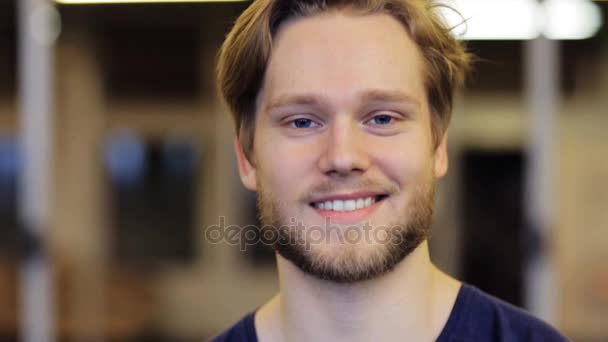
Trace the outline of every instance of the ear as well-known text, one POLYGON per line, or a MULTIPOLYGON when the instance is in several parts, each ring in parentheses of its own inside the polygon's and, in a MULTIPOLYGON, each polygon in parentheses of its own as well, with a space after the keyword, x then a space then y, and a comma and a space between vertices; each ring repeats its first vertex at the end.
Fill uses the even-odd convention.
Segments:
POLYGON ((235 135, 234 142, 234 146, 237 158, 238 165, 240 177, 243 184, 246 188, 252 191, 257 191, 257 185, 256 170, 254 166, 250 163, 245 154, 243 150, 238 136, 235 135))
POLYGON ((444 177, 447 173, 448 167, 447 142, 448 133, 446 129, 441 140, 434 153, 434 170, 435 178, 438 179, 444 177))

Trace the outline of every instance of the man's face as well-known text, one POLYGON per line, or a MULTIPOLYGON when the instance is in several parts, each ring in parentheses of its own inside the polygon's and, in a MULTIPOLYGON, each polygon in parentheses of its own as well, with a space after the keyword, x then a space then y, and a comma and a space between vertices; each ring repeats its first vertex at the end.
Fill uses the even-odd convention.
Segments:
POLYGON ((302 239, 288 244, 279 243, 274 246, 279 253, 304 271, 320 278, 340 282, 353 282, 374 278, 391 270, 426 238, 432 215, 435 179, 444 175, 447 169, 444 138, 437 149, 433 148, 429 110, 424 85, 423 61, 418 49, 399 22, 387 15, 357 16, 339 12, 333 12, 312 17, 292 20, 283 25, 276 36, 263 87, 259 95, 255 125, 252 163, 248 163, 237 141, 236 146, 241 177, 246 187, 258 192, 258 203, 263 223, 273 225, 282 236, 294 235, 302 239))

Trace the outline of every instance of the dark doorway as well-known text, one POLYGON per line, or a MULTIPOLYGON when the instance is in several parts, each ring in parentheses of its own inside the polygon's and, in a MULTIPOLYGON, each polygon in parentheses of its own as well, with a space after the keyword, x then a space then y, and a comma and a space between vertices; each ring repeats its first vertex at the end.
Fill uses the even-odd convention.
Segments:
POLYGON ((521 151, 497 151, 469 150, 464 155, 463 189, 462 195, 464 227, 463 232, 463 280, 487 292, 520 307, 523 303, 524 226, 523 213, 523 183, 524 157, 521 151))

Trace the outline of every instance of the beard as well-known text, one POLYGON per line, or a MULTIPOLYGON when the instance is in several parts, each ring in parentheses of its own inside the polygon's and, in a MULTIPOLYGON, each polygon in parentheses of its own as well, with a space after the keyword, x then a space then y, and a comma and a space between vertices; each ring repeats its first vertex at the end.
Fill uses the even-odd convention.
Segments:
MULTIPOLYGON (((295 218, 288 219, 285 215, 286 211, 276 197, 264 187, 258 178, 258 190, 257 205, 262 226, 262 236, 275 236, 266 241, 274 251, 292 263, 305 273, 320 279, 343 284, 355 283, 380 277, 390 272, 424 241, 428 238, 433 217, 434 205, 435 182, 433 178, 426 183, 417 186, 408 202, 394 214, 395 218, 384 227, 370 227, 373 238, 350 240, 347 234, 360 233, 364 229, 359 226, 352 226, 347 229, 338 228, 331 230, 339 234, 342 239, 331 239, 327 225, 316 232, 327 238, 322 241, 317 239, 311 244, 311 227, 305 227, 301 222, 297 227, 295 218)), ((321 189, 331 189, 332 185, 326 185, 321 189)))

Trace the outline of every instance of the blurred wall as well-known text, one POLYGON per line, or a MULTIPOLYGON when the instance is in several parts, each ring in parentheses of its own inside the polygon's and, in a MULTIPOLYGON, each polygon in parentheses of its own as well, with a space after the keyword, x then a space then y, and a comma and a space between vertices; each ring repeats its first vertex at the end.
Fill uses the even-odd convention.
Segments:
MULTIPOLYGON (((199 339, 219 332, 271 297, 278 288, 273 263, 254 263, 236 247, 225 244, 211 244, 205 240, 205 230, 225 216, 227 225, 251 223, 252 196, 240 185, 232 145, 232 123, 214 90, 213 73, 215 53, 232 20, 243 8, 242 4, 205 6, 156 7, 149 14, 145 8, 129 7, 60 8, 65 20, 63 33, 56 47, 56 96, 53 216, 50 237, 58 273, 61 333, 88 341, 93 336, 135 336, 143 330, 153 329, 169 339, 199 339), (172 264, 150 268, 122 264, 112 257, 111 189, 103 163, 104 144, 117 131, 132 132, 143 139, 156 140, 178 135, 188 137, 201 151, 201 164, 196 202, 197 210, 194 260, 190 263, 172 264), (162 35, 163 27, 197 30, 195 56, 200 63, 196 70, 196 92, 189 97, 145 95, 147 90, 156 90, 152 84, 143 88, 143 95, 124 95, 107 85, 112 83, 106 60, 121 56, 111 55, 112 40, 141 25, 151 30, 138 29, 139 35, 162 35)), ((555 171, 558 175, 559 211, 550 248, 558 263, 559 275, 559 328, 577 340, 608 337, 608 272, 608 196, 608 142, 606 109, 608 105, 608 45, 604 43, 591 68, 586 62, 575 65, 571 88, 561 105, 558 157, 555 171)), ((439 184, 437 219, 431 244, 432 256, 436 263, 450 274, 461 276, 463 235, 462 204, 462 155, 470 149, 495 151, 524 149, 527 134, 526 103, 521 90, 506 89, 489 92, 473 89, 459 94, 450 132, 450 172, 439 184)), ((0 134, 14 134, 16 127, 16 108, 13 96, 0 94, 0 134)), ((152 56, 133 48, 130 63, 152 63, 152 56)), ((171 55, 172 51, 159 44, 157 54, 171 55)), ((180 62, 180 54, 176 53, 166 60, 180 62)))

